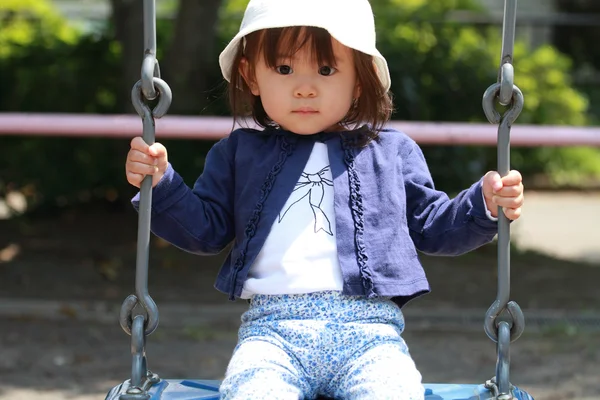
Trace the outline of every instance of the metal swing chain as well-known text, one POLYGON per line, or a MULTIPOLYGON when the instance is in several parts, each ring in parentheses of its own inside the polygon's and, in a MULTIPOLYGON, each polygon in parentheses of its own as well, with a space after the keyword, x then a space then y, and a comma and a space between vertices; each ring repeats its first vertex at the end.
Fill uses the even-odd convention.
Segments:
MULTIPOLYGON (((509 377, 510 361, 510 343, 518 339, 523 332, 525 325, 524 315, 518 304, 513 301, 509 301, 510 291, 510 222, 503 212, 501 207, 498 207, 498 283, 496 299, 487 311, 484 327, 486 333, 497 345, 496 377, 486 382, 486 386, 493 391, 495 398, 502 400, 508 400, 513 399, 509 377)), ((524 100, 522 92, 514 83, 513 55, 516 25, 517 0, 505 0, 503 27, 503 36, 501 60, 498 78, 498 82, 492 85, 484 92, 482 105, 486 116, 490 123, 498 125, 498 142, 497 147, 498 171, 501 176, 506 176, 510 170, 510 128, 523 109, 524 100), (507 108, 502 115, 496 110, 496 99, 499 104, 507 108)))
MULTIPOLYGON (((140 189, 139 216, 138 221, 135 295, 128 296, 122 305, 119 319, 122 329, 131 336, 132 368, 132 375, 127 393, 120 395, 120 400, 146 400, 151 397, 147 392, 152 385, 160 380, 158 376, 147 369, 147 362, 145 352, 146 336, 150 335, 157 328, 159 320, 158 308, 148 292, 148 271, 150 232, 150 218, 152 199, 152 176, 147 176, 143 179, 140 189), (138 311, 134 314, 136 307, 138 311)), ((155 142, 155 118, 160 118, 165 115, 172 101, 172 95, 170 87, 160 77, 160 70, 156 55, 156 15, 155 0, 143 0, 144 42, 144 56, 141 71, 141 78, 133 87, 131 94, 132 103, 143 123, 143 140, 150 145, 155 142), (158 99, 156 106, 151 110, 147 102, 158 99)))

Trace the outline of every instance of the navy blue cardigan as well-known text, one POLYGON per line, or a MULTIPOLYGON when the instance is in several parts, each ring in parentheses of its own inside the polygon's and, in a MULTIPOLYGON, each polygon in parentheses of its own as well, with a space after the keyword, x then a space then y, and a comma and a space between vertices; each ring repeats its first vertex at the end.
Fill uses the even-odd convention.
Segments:
MULTIPOLYGON (((295 186, 311 153, 315 140, 327 144, 334 186, 334 201, 338 254, 344 282, 343 293, 350 295, 392 297, 399 306, 430 290, 424 271, 418 258, 417 251, 437 255, 460 255, 491 241, 497 232, 497 223, 487 217, 481 189, 481 180, 451 199, 444 193, 435 189, 422 152, 416 143, 405 134, 389 129, 381 132, 379 139, 363 147, 355 146, 358 131, 319 134, 303 136, 276 129, 259 130, 238 129, 214 145, 207 156, 204 170, 192 188, 188 187, 170 164, 165 175, 153 190, 151 229, 153 233, 185 251, 200 254, 216 254, 233 242, 233 246, 218 275, 215 287, 234 299, 240 295, 249 270, 262 247, 276 218, 295 186)), ((134 207, 138 208, 139 194, 133 200, 134 207)))

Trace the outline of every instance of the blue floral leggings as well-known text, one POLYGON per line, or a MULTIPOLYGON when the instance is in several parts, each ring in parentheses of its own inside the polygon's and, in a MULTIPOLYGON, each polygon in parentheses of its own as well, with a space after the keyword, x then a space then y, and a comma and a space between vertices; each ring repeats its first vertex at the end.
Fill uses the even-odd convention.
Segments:
POLYGON ((404 326, 403 316, 399 308, 389 299, 369 299, 342 295, 338 292, 329 291, 298 295, 254 296, 248 311, 243 314, 238 343, 235 349, 220 390, 221 399, 232 400, 280 400, 315 399, 318 395, 347 400, 381 400, 390 399, 413 400, 424 398, 424 389, 421 383, 421 376, 409 354, 407 346, 401 336, 404 326))

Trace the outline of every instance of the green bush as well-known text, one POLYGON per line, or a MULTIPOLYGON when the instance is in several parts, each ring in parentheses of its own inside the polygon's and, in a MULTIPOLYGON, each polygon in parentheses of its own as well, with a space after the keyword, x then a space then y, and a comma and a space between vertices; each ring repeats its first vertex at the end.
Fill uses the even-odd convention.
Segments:
MULTIPOLYGON (((119 112, 115 107, 115 89, 119 56, 119 50, 115 42, 104 36, 83 35, 58 14, 49 1, 41 0, 10 0, 0 5, 0 17, 2 21, 0 34, 0 110, 16 112, 49 112, 94 113, 119 112)), ((32 137, 4 137, 0 150, 0 198, 10 190, 21 190, 27 195, 30 206, 66 204, 89 199, 92 192, 97 193, 115 181, 116 159, 110 154, 116 143, 105 139, 36 138, 32 137)))
MULTIPOLYGON (((482 28, 447 22, 452 11, 458 9, 478 10, 473 1, 431 0, 373 0, 372 4, 378 18, 378 40, 380 49, 387 59, 390 66, 396 110, 394 118, 402 120, 424 120, 486 122, 480 101, 484 92, 497 79, 501 49, 501 31, 497 28, 482 28)), ((531 50, 522 40, 516 40, 514 54, 515 82, 523 92, 525 99, 524 109, 516 123, 582 125, 587 124, 587 99, 572 87, 569 59, 548 45, 531 50)), ((427 146, 424 150, 434 177, 445 190, 459 190, 488 170, 496 168, 496 148, 465 146, 427 146)), ((589 173, 598 170, 583 166, 593 163, 600 167, 600 151, 591 149, 585 153, 586 158, 569 158, 572 162, 562 163, 560 153, 574 154, 572 149, 512 148, 512 166, 528 175, 548 174, 553 182, 564 184, 564 180, 553 179, 558 169, 563 170, 576 184, 590 178, 589 173)))
POLYGON ((4 111, 83 112, 91 113, 100 112, 115 112, 114 103, 114 88, 119 56, 119 49, 115 42, 106 37, 83 35, 73 27, 52 8, 51 2, 44 0, 9 0, 0 4, 0 14, 2 21, 0 32, 0 78, 2 83, 0 95, 0 109, 4 111))
POLYGON ((62 17, 58 14, 49 1, 31 0, 4 0, 0 9, 2 21, 0 32, 0 58, 6 58, 16 55, 20 52, 28 52, 28 45, 41 44, 45 47, 51 48, 60 43, 74 44, 78 36, 77 31, 66 23, 62 17))

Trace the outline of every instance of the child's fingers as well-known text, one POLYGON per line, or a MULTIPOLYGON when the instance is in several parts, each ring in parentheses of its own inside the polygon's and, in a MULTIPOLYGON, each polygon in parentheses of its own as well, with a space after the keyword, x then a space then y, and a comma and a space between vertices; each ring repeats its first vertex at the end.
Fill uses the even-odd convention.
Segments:
POLYGON ((128 182, 132 185, 139 188, 143 179, 145 176, 144 175, 135 173, 130 171, 126 171, 126 177, 128 182))
POLYGON ((521 174, 517 171, 515 170, 511 170, 506 176, 502 177, 502 185, 505 186, 512 186, 520 184, 522 182, 522 178, 521 174))
POLYGON ((523 210, 519 207, 520 208, 513 209, 509 208, 507 209, 503 209, 503 211, 507 218, 511 220, 515 220, 519 218, 521 215, 521 210, 523 210))
POLYGON ((523 193, 516 197, 503 197, 495 195, 492 199, 495 204, 504 208, 508 208, 513 209, 519 208, 523 205, 524 199, 523 193))
POLYGON ((140 163, 151 165, 158 165, 158 159, 148 154, 141 152, 142 151, 131 149, 128 154, 127 161, 139 162, 140 163))
POLYGON ((150 154, 149 152, 149 148, 150 146, 144 141, 142 137, 135 137, 130 141, 130 146, 132 150, 136 150, 146 154, 150 154))
POLYGON ((494 193, 497 195, 501 197, 516 197, 523 193, 523 187, 522 183, 517 185, 509 186, 505 186, 500 190, 494 193))
POLYGON ((145 176, 149 175, 153 175, 153 187, 158 183, 167 167, 167 152, 165 147, 159 143, 155 143, 150 146, 140 137, 136 137, 131 140, 130 145, 131 148, 128 153, 125 165, 126 175, 128 182, 134 186, 139 188, 145 176))
POLYGON ((133 161, 127 161, 126 166, 126 172, 130 172, 135 174, 148 175, 152 175, 159 171, 157 165, 150 165, 145 163, 133 161))
POLYGON ((161 159, 165 158, 167 154, 167 151, 165 147, 160 143, 156 142, 149 147, 149 154, 154 157, 161 159))
POLYGON ((489 171, 484 177, 484 192, 489 196, 493 191, 494 193, 502 188, 502 181, 500 175, 495 171, 489 171))

